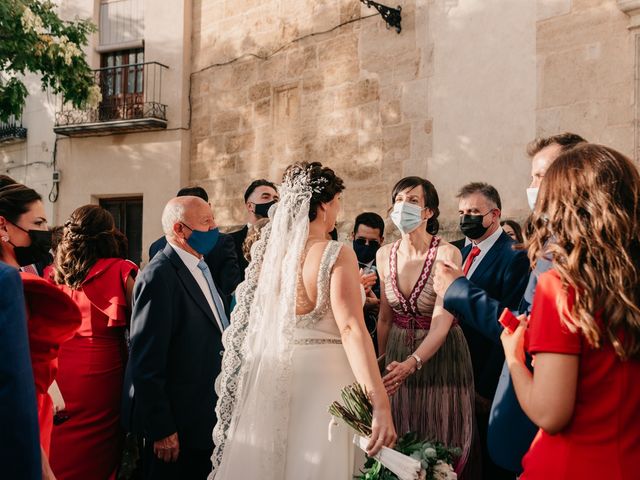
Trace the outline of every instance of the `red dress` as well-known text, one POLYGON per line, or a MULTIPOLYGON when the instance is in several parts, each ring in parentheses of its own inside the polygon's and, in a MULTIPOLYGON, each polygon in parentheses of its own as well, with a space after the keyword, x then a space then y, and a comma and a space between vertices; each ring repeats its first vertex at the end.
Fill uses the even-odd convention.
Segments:
POLYGON ((49 387, 56 378, 57 366, 57 361, 60 345, 72 337, 81 323, 80 313, 75 303, 65 294, 45 280, 36 275, 22 272, 21 277, 23 282, 28 320, 28 331, 31 359, 34 376, 39 419, 41 445, 48 456, 49 452, 53 422, 53 404, 48 392, 49 387))
POLYGON ((62 346, 59 357, 59 370, 57 381, 66 405, 69 420, 53 429, 50 464, 58 480, 79 479, 94 479, 98 480, 115 479, 121 456, 123 433, 120 426, 120 407, 126 357, 126 348, 124 332, 127 321, 126 286, 127 278, 135 275, 138 269, 132 262, 115 258, 99 259, 91 269, 79 290, 73 290, 65 286, 61 287, 79 306, 82 316, 82 325, 74 337, 62 346))
MULTIPOLYGON (((559 434, 552 435, 540 430, 523 460, 524 473, 520 478, 524 480, 630 480, 640 478, 640 412, 640 360, 620 361, 609 342, 597 349, 592 348, 580 333, 572 333, 562 324, 556 305, 556 300, 562 289, 560 278, 554 270, 540 276, 535 295, 528 333, 529 352, 533 354, 545 352, 578 355, 580 359, 574 414, 570 422, 559 434)), ((570 291, 570 309, 572 296, 570 291)))

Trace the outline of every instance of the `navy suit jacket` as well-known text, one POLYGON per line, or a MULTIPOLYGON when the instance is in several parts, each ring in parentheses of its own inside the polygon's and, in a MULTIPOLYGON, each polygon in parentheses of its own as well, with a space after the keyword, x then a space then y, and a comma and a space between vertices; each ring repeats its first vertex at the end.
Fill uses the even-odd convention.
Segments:
POLYGON ((167 245, 139 274, 135 283, 131 328, 131 350, 126 372, 123 399, 123 422, 126 428, 151 441, 162 439, 177 432, 181 448, 212 449, 212 432, 216 419, 214 410, 217 400, 214 383, 220 371, 223 348, 221 339, 222 335, 209 304, 194 277, 171 246, 167 245))
POLYGON ((0 262, 0 423, 2 430, 0 437, 0 462, 3 478, 38 480, 42 478, 41 473, 40 442, 34 378, 30 357, 24 296, 22 282, 16 269, 0 262))
MULTIPOLYGON (((513 249, 514 242, 504 231, 495 243, 482 259, 470 278, 461 277, 455 280, 446 291, 444 298, 444 308, 455 316, 459 320, 468 343, 473 365, 475 389, 478 394, 488 399, 493 399, 504 360, 504 354, 500 339, 502 328, 497 320, 503 308, 517 309, 527 284, 529 269, 529 262, 525 251, 518 251, 513 249)), ((463 263, 473 246, 469 245, 462 250, 463 263)))
MULTIPOLYGON (((527 416, 521 408, 516 396, 508 368, 505 361, 500 377, 490 414, 488 434, 488 450, 495 463, 519 474, 522 470, 521 462, 524 455, 528 450, 539 428, 527 416)), ((536 267, 530 276, 527 288, 518 310, 518 314, 530 314, 538 278, 541 274, 551 269, 552 263, 544 258, 537 261, 536 267)))
MULTIPOLYGON (((212 251, 203 258, 209 267, 215 284, 222 298, 228 303, 237 286, 243 279, 243 275, 240 269, 235 249, 235 243, 231 235, 220 233, 218 241, 212 251)), ((167 244, 166 237, 163 236, 151 244, 149 251, 149 259, 151 260, 158 252, 163 250, 167 244)))

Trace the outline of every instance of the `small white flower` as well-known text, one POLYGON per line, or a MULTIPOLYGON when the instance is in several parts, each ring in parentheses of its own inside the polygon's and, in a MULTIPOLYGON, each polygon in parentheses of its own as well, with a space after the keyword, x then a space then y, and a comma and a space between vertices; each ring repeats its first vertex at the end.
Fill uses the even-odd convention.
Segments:
POLYGON ((38 33, 43 33, 44 30, 42 20, 39 16, 32 11, 29 7, 25 7, 22 14, 21 21, 23 28, 27 31, 35 31, 38 33))
POLYGON ((427 458, 432 459, 437 457, 437 453, 435 449, 431 447, 426 447, 423 454, 425 458, 427 458))
POLYGON ((97 108, 102 100, 102 96, 99 85, 93 85, 89 88, 89 92, 87 100, 87 107, 92 108, 97 108))

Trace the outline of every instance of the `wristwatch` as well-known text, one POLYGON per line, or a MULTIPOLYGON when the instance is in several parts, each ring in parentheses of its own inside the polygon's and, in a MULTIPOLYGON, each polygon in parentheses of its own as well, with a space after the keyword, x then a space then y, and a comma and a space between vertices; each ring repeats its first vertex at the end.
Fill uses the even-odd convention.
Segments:
POLYGON ((423 365, 423 361, 421 359, 417 354, 413 353, 412 354, 407 357, 407 358, 411 358, 415 359, 416 363, 416 370, 420 370, 421 369, 423 365))

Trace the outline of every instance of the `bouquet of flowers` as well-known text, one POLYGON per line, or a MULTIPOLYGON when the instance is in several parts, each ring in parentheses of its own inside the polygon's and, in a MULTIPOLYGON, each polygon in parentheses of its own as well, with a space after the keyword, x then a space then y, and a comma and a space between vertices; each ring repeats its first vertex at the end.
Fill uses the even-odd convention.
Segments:
MULTIPOLYGON (((393 450, 385 447, 374 457, 368 458, 364 468, 357 480, 456 480, 457 476, 452 466, 456 458, 460 456, 461 452, 460 448, 449 448, 439 442, 433 441, 420 441, 415 433, 408 433, 399 438, 393 450)), ((371 436, 372 412, 372 406, 365 389, 360 385, 355 383, 342 389, 341 395, 344 405, 336 401, 329 407, 329 411, 335 418, 339 418, 360 434, 355 436, 354 441, 363 451, 369 441, 365 438, 371 436)))

